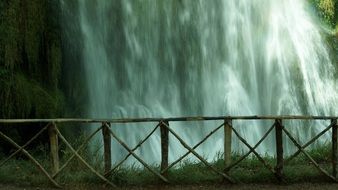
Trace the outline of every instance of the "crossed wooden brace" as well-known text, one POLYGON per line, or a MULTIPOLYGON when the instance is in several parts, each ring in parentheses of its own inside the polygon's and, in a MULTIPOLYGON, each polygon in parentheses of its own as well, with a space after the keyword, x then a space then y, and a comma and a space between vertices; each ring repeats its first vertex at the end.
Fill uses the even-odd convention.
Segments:
MULTIPOLYGON (((107 124, 105 124, 113 138, 123 147, 137 160, 146 168, 151 172, 157 176, 165 182, 169 182, 165 177, 156 171, 152 168, 143 160, 137 155, 133 152, 144 143, 158 127, 160 125, 157 125, 153 131, 144 139, 146 140, 141 141, 141 143, 134 148, 132 149, 129 148, 127 144, 122 141, 111 129, 107 124)), ((125 159, 121 162, 123 162, 127 159, 125 159)), ((113 169, 116 168, 115 166, 113 169)))
POLYGON ((241 141, 249 148, 249 151, 238 159, 238 160, 229 165, 226 169, 225 167, 225 171, 228 171, 237 165, 252 153, 256 154, 255 155, 264 165, 266 167, 274 174, 275 174, 275 172, 273 168, 267 163, 264 160, 255 150, 266 138, 274 128, 275 126, 275 122, 267 131, 263 136, 253 147, 247 143, 247 141, 243 138, 240 135, 237 131, 236 129, 235 129, 229 124, 236 135, 239 139, 241 141))
MULTIPOLYGON (((100 127, 93 132, 92 134, 87 137, 84 141, 78 148, 75 152, 78 153, 84 148, 85 148, 86 144, 90 142, 89 141, 102 129, 102 126, 100 127)), ((52 176, 54 178, 67 166, 68 166, 71 161, 75 158, 76 154, 74 152, 68 159, 52 176)))
MULTIPOLYGON (((220 175, 230 182, 230 183, 234 183, 234 181, 230 176, 223 172, 219 171, 211 165, 201 156, 193 149, 198 147, 201 143, 198 143, 197 146, 195 144, 194 148, 192 148, 184 142, 184 140, 177 135, 177 133, 172 130, 166 122, 162 121, 161 120, 161 124, 166 127, 171 134, 177 139, 178 139, 182 146, 188 150, 189 150, 189 153, 185 155, 187 155, 190 153, 191 153, 196 157, 205 165, 216 173, 220 175)), ((217 131, 220 128, 225 124, 223 123, 222 125, 218 127, 205 138, 204 138, 203 142, 211 135, 217 131)))
POLYGON ((141 141, 130 151, 127 150, 129 153, 118 163, 109 171, 106 174, 105 172, 105 176, 107 176, 111 175, 111 173, 124 163, 131 155, 134 155, 130 152, 134 152, 137 149, 145 142, 146 142, 146 140, 150 138, 150 137, 157 129, 160 125, 160 122, 145 138, 141 141))
POLYGON ((232 129, 237 137, 239 138, 239 140, 249 148, 249 152, 248 152, 240 158, 235 162, 228 166, 225 170, 227 171, 229 170, 238 164, 242 161, 252 153, 256 156, 261 163, 278 178, 277 174, 274 168, 269 164, 260 156, 255 149, 260 145, 271 132, 275 126, 276 124, 275 122, 267 131, 263 136, 256 144, 256 145, 252 147, 244 138, 240 136, 240 135, 235 128, 232 128, 232 129))
POLYGON ((301 152, 305 155, 318 170, 335 182, 338 182, 338 181, 335 177, 330 174, 317 163, 304 149, 311 144, 316 140, 330 129, 335 125, 337 125, 336 121, 333 122, 321 132, 305 144, 302 146, 298 143, 296 139, 292 136, 290 132, 286 129, 284 127, 282 128, 285 133, 290 139, 293 143, 298 149, 299 150, 295 153, 287 160, 284 162, 288 162, 290 161, 294 158, 301 152))
POLYGON ((0 163, 0 167, 2 166, 9 160, 16 155, 21 152, 34 163, 37 167, 49 180, 55 186, 59 188, 61 188, 61 185, 60 185, 55 181, 41 164, 28 152, 25 148, 39 136, 49 127, 50 123, 44 127, 35 135, 28 141, 22 146, 19 145, 10 138, 0 131, 0 136, 5 140, 8 142, 17 149, 14 153, 13 153, 6 159, 2 162, 0 163))
MULTIPOLYGON (((212 131, 199 142, 194 146, 190 149, 194 150, 204 142, 212 135, 218 131, 218 130, 224 126, 224 123, 223 123, 220 125, 212 131)), ((167 167, 162 170, 161 173, 165 173, 167 171, 182 160, 183 159, 191 153, 191 152, 189 149, 187 152, 175 161, 173 162, 167 167)))

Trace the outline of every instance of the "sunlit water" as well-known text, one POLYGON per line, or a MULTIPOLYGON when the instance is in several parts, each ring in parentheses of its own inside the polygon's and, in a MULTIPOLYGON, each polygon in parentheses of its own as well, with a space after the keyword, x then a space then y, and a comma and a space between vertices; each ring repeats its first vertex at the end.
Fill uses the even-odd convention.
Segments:
MULTIPOLYGON (((85 68, 84 78, 88 85, 89 100, 88 115, 95 118, 151 117, 240 115, 280 115, 284 114, 321 115, 332 115, 338 112, 333 108, 338 105, 334 75, 335 69, 332 64, 319 27, 311 16, 309 4, 302 0, 180 0, 78 0, 78 20, 81 32, 73 35, 81 35, 83 42, 79 45, 83 52, 82 60, 85 68)), ((217 127, 221 122, 198 123, 171 123, 176 132, 190 145, 194 145, 213 128, 203 126, 217 127)), ((116 125, 112 128, 131 147, 136 145, 157 123, 148 124, 116 125)), ((253 145, 272 123, 272 122, 234 122, 234 127, 253 145)), ((160 138, 158 132, 136 153, 149 162, 160 161, 160 138)), ((212 160, 223 147, 222 130, 196 150, 204 156, 212 160)), ((308 139, 328 122, 308 123, 298 129, 290 127, 297 122, 285 122, 289 129, 299 140, 308 139), (313 128, 314 124, 321 127, 313 128)), ((171 137, 169 160, 173 160, 186 151, 171 137)), ((273 134, 258 148, 261 153, 274 153, 273 134)), ((125 156, 126 152, 114 142, 112 158, 116 161, 125 156)), ((246 150, 234 137, 234 147, 236 151, 246 150)), ((62 1, 63 10, 69 9, 67 1, 62 1)), ((290 143, 285 142, 285 146, 289 147, 290 143)))

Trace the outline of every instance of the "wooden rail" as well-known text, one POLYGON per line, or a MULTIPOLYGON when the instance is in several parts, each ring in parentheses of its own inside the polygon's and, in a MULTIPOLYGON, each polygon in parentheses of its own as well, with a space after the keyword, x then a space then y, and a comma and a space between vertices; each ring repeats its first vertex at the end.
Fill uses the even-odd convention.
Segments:
POLYGON ((179 117, 157 118, 132 118, 110 119, 93 119, 67 118, 45 119, 0 119, 0 123, 39 123, 46 122, 53 123, 51 122, 58 123, 104 123, 102 122, 111 123, 127 123, 150 122, 155 122, 166 121, 170 122, 179 121, 198 121, 221 120, 274 120, 278 119, 283 120, 330 120, 334 119, 337 120, 338 116, 315 116, 307 115, 309 116, 299 115, 285 115, 281 116, 271 115, 255 115, 251 116, 225 116, 207 117, 203 116, 189 117, 179 117))
POLYGON ((264 166, 274 174, 277 180, 281 182, 285 182, 283 170, 284 165, 302 152, 316 168, 334 182, 338 182, 337 174, 338 170, 337 121, 338 117, 324 116, 229 116, 207 117, 186 117, 164 118, 145 118, 103 119, 0 119, 0 125, 4 125, 9 126, 13 124, 40 123, 48 124, 44 127, 26 143, 20 146, 0 130, 0 138, 8 142, 18 150, 14 152, 0 163, 0 168, 9 160, 19 153, 25 154, 56 187, 61 187, 56 178, 59 173, 63 171, 75 157, 81 162, 92 172, 106 183, 114 187, 116 186, 109 178, 114 171, 131 156, 132 156, 157 177, 167 183, 171 181, 167 171, 174 166, 191 153, 212 171, 221 176, 227 181, 234 184, 237 181, 230 176, 229 171, 237 165, 243 160, 253 153, 264 166), (180 121, 222 121, 222 124, 218 126, 193 147, 189 146, 170 126, 170 122, 177 122, 180 121), (288 130, 284 127, 283 120, 326 120, 330 121, 330 125, 302 146, 288 130), (210 164, 200 155, 194 150, 198 147, 214 134, 221 129, 223 127, 224 139, 224 169, 220 171, 210 164), (122 123, 141 123, 139 122, 157 123, 153 130, 141 141, 133 148, 129 147, 119 136, 113 129, 115 124, 122 123), (332 132, 332 172, 329 172, 324 169, 304 150, 330 129, 332 132), (274 121, 273 125, 270 127, 254 146, 250 145, 241 135, 233 125, 233 120, 270 120, 274 121), (65 137, 61 133, 57 125, 61 123, 87 123, 98 124, 101 126, 87 137, 81 145, 75 150, 65 137), (153 133, 160 128, 161 146, 161 160, 159 172, 157 171, 138 156, 135 152, 153 133), (102 132, 104 149, 103 157, 104 159, 104 171, 97 171, 87 162, 81 157, 79 153, 86 145, 100 130, 102 132), (25 148, 46 130, 48 131, 50 144, 51 170, 49 173, 25 148), (275 133, 276 151, 276 165, 271 167, 256 150, 256 149, 274 129, 275 133), (169 149, 169 134, 176 138, 187 151, 186 153, 174 162, 170 163, 168 159, 169 149), (233 133, 250 150, 237 160, 231 160, 233 133), (112 157, 114 153, 111 148, 111 142, 114 138, 122 147, 128 151, 128 155, 112 167, 112 157), (287 159, 284 159, 283 144, 283 135, 284 133, 298 149, 296 152, 287 159), (62 141, 73 153, 67 161, 61 167, 59 159, 59 142, 62 141))

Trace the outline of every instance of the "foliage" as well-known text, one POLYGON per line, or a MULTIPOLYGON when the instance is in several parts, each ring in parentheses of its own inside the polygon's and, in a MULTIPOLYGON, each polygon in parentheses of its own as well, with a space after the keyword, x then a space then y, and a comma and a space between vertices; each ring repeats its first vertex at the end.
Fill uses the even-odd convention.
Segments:
POLYGON ((7 78, 7 80, 0 80, 0 85, 6 88, 6 91, 1 91, 0 96, 5 100, 2 106, 8 109, 2 109, 0 113, 3 116, 14 116, 21 118, 32 118, 30 117, 45 118, 55 116, 59 113, 62 106, 62 97, 61 92, 57 91, 52 93, 43 88, 35 81, 27 78, 23 75, 17 74, 7 78))
POLYGON ((338 5, 337 0, 310 0, 311 4, 313 4, 320 18, 322 18, 325 22, 333 27, 337 24, 338 14, 338 5))
POLYGON ((320 0, 318 3, 318 8, 322 11, 322 15, 326 20, 331 21, 333 20, 334 16, 334 12, 335 4, 334 0, 320 0))
POLYGON ((12 0, 0 2, 0 48, 0 88, 1 86, 0 98, 3 103, 0 106, 0 118, 25 118, 48 117, 55 116, 61 104, 62 98, 58 85, 60 76, 61 61, 61 53, 58 18, 54 0, 34 0, 30 1, 12 0))

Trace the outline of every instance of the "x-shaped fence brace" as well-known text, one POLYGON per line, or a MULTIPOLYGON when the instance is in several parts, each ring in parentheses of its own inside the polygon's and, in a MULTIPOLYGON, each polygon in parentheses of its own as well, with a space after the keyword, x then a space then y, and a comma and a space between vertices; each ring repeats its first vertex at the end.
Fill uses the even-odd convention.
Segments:
POLYGON ((13 153, 6 159, 0 164, 0 168, 2 166, 8 161, 16 155, 21 152, 31 160, 37 167, 49 180, 54 185, 59 188, 61 188, 61 185, 58 184, 41 164, 28 152, 25 148, 38 137, 51 125, 49 124, 48 124, 44 127, 35 135, 27 142, 22 146, 19 145, 10 138, 0 131, 0 136, 9 143, 16 148, 18 150, 13 153))
MULTIPOLYGON (((311 162, 318 170, 331 179, 335 182, 338 182, 337 178, 333 176, 334 175, 336 175, 336 167, 333 167, 333 174, 332 176, 331 174, 320 166, 304 149, 307 147, 324 134, 329 130, 332 128, 334 130, 337 126, 337 122, 336 120, 332 120, 330 125, 324 129, 324 130, 314 137, 304 145, 300 145, 297 141, 285 127, 283 127, 283 130, 285 133, 293 143, 298 149, 294 154, 287 159, 284 163, 286 163, 290 161, 296 157, 299 153, 303 153, 311 162)), ((334 154, 338 154, 334 152, 334 151, 335 149, 337 151, 337 146, 334 150, 334 147, 333 146, 333 156, 334 158, 334 154)), ((332 138, 334 142, 334 138, 337 138, 337 136, 332 138)), ((335 161, 335 159, 332 160, 335 161)))
MULTIPOLYGON (((184 157, 191 153, 196 157, 204 164, 216 173, 220 175, 230 182, 233 183, 234 183, 234 180, 229 176, 227 174, 220 171, 219 171, 210 164, 201 156, 192 148, 184 142, 184 140, 174 131, 170 128, 167 122, 163 122, 162 120, 162 125, 166 127, 166 128, 181 144, 181 145, 189 151, 189 153, 184 155, 184 157)), ((204 141, 210 136, 216 132, 220 127, 217 127, 216 130, 212 131, 205 139, 204 141)), ((195 144, 194 148, 196 148, 203 143, 198 143, 197 146, 195 144)), ((177 164, 177 161, 176 162, 177 164)))
POLYGON ((54 122, 49 123, 45 126, 34 136, 22 146, 19 145, 10 138, 0 131, 0 137, 18 149, 7 158, 0 163, 0 167, 20 152, 27 156, 48 179, 54 185, 61 188, 61 186, 56 180, 57 175, 66 168, 75 157, 81 162, 93 173, 110 186, 115 187, 117 186, 108 179, 109 176, 131 156, 132 156, 144 166, 148 170, 163 181, 167 183, 169 182, 167 173, 169 169, 173 167, 190 154, 192 154, 212 171, 221 176, 226 180, 232 184, 236 181, 229 176, 229 171, 250 155, 252 152, 262 164, 270 171, 274 174, 279 181, 284 182, 282 171, 284 165, 301 153, 305 155, 318 170, 337 183, 337 166, 337 120, 332 118, 331 124, 305 144, 301 146, 286 128, 282 124, 282 119, 276 119, 272 126, 268 129, 258 142, 253 147, 248 143, 232 125, 232 119, 224 119, 223 123, 214 129, 200 141, 191 148, 169 125, 169 120, 159 120, 158 123, 150 133, 134 147, 130 148, 112 129, 109 122, 103 121, 101 126, 84 139, 84 142, 75 150, 72 146, 61 133, 54 122), (211 164, 195 151, 203 143, 214 134, 222 128, 225 129, 224 143, 225 153, 224 151, 225 166, 224 170, 220 171, 211 164), (321 167, 304 149, 314 142, 332 128, 332 175, 321 167), (94 169, 79 153, 99 131, 102 131, 104 143, 105 170, 102 174, 94 169), (38 137, 48 129, 50 135, 51 153, 53 169, 52 174, 48 173, 46 169, 26 150, 27 146, 33 142, 38 137), (161 130, 161 170, 157 171, 149 165, 139 156, 134 152, 139 148, 160 128, 161 130), (276 133, 277 164, 274 168, 262 158, 256 150, 257 148, 273 130, 274 128, 276 133), (169 134, 175 137, 186 150, 188 151, 169 165, 168 158, 169 134), (231 162, 231 137, 232 131, 244 145, 249 148, 248 152, 235 161, 231 162), (123 159, 118 162, 111 169, 111 136, 129 153, 123 159), (283 131, 298 149, 292 156, 285 160, 283 157, 283 140, 282 135, 283 131), (58 158, 58 138, 71 150, 72 154, 61 167, 59 167, 58 158))
MULTIPOLYGON (((111 169, 107 172, 104 174, 107 176, 112 175, 110 174, 114 171, 120 166, 132 155, 134 156, 133 152, 137 149, 153 135, 160 125, 160 122, 145 138, 136 145, 133 149, 129 149, 128 147, 127 151, 130 152, 120 161, 111 169)), ((157 171, 156 173, 155 171, 155 175, 158 175, 157 171)), ((105 126, 108 127, 108 125, 105 126)), ((151 167, 149 166, 148 166, 146 167, 151 167)), ((150 171, 153 172, 153 170, 150 171)), ((110 132, 112 132, 111 130, 110 132)))
MULTIPOLYGON (((151 172, 163 180, 163 181, 168 182, 169 182, 165 177, 152 168, 143 160, 137 155, 134 152, 137 148, 141 146, 141 145, 144 141, 150 137, 150 135, 147 136, 146 139, 142 141, 142 143, 138 143, 140 144, 135 147, 136 148, 130 149, 127 144, 123 142, 123 140, 116 135, 111 129, 112 128, 108 128, 110 133, 115 140, 124 148, 128 151, 130 155, 131 155, 137 160, 146 168, 151 172)), ((154 130, 150 133, 151 134, 156 130, 154 130)), ((156 129, 158 126, 155 127, 155 128, 156 129)))
POLYGON ((165 173, 166 172, 171 168, 182 160, 191 153, 193 152, 191 151, 192 150, 194 150, 204 142, 212 135, 215 133, 224 126, 224 123, 222 123, 222 124, 218 126, 218 127, 213 130, 199 142, 194 146, 191 148, 189 149, 191 149, 190 151, 188 148, 188 151, 175 161, 170 164, 170 165, 166 167, 162 170, 161 169, 161 173, 165 173))
POLYGON ((278 180, 283 181, 284 181, 281 177, 281 175, 277 168, 275 169, 263 159, 260 155, 256 150, 258 147, 266 138, 272 131, 274 128, 278 128, 281 124, 281 122, 277 120, 275 122, 266 132, 256 144, 252 147, 239 133, 232 125, 231 122, 228 122, 227 124, 231 129, 237 137, 245 146, 249 148, 249 151, 245 154, 241 156, 238 160, 231 163, 223 170, 227 172, 229 171, 236 166, 242 161, 246 158, 252 153, 253 153, 264 166, 265 167, 275 175, 278 180))
POLYGON ((6 159, 0 163, 0 167, 2 166, 12 158, 16 155, 21 152, 29 158, 38 168, 49 180, 54 185, 59 188, 63 188, 62 187, 55 179, 55 177, 73 160, 75 156, 76 157, 92 172, 100 178, 106 183, 114 187, 116 187, 116 185, 115 185, 97 171, 87 162, 79 155, 79 151, 83 149, 88 142, 103 128, 101 126, 97 129, 89 136, 84 140, 83 144, 81 144, 77 150, 74 149, 61 133, 58 129, 54 123, 49 123, 44 127, 26 143, 22 146, 21 146, 16 143, 9 137, 4 134, 0 131, 0 137, 1 137, 12 145, 18 149, 13 153, 6 159), (70 157, 64 164, 64 165, 59 168, 53 175, 49 174, 47 170, 28 152, 25 148, 44 132, 47 128, 51 128, 55 131, 57 135, 66 145, 72 152, 73 153, 70 157))
POLYGON ((254 147, 253 147, 240 135, 235 128, 232 128, 233 131, 240 141, 249 148, 249 152, 248 152, 241 157, 235 162, 228 166, 225 170, 228 171, 237 165, 252 153, 257 157, 259 161, 263 163, 264 166, 274 174, 276 174, 276 173, 272 167, 271 165, 270 165, 266 162, 265 161, 255 149, 262 143, 274 128, 275 126, 275 124, 273 124, 263 136, 254 147))

